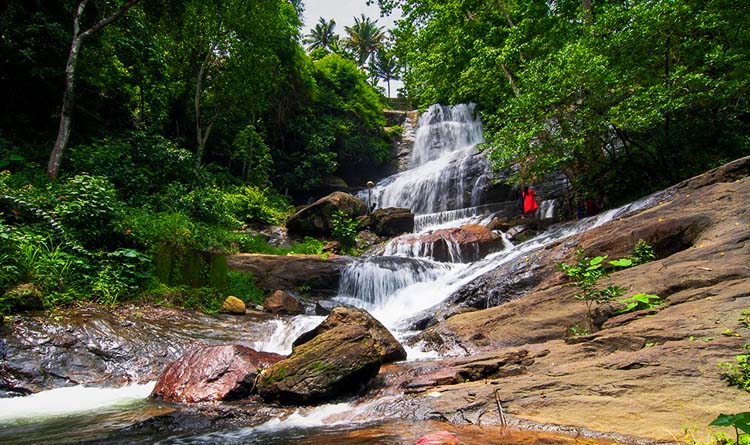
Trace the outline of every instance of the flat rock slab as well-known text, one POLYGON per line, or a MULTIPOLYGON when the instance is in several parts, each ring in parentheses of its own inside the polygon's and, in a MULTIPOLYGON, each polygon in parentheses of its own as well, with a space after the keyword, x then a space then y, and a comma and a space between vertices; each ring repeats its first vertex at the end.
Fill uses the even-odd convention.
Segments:
POLYGON ((227 264, 231 270, 253 274, 255 285, 272 292, 278 290, 295 292, 303 286, 311 296, 318 297, 333 296, 337 293, 342 270, 355 259, 344 256, 336 256, 325 258, 313 255, 286 255, 239 254, 227 256, 227 264))

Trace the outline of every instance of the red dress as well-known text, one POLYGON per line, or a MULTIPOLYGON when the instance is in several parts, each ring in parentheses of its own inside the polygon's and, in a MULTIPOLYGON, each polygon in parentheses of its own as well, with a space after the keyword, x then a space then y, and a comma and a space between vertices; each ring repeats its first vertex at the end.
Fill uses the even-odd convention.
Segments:
POLYGON ((529 189, 528 192, 523 193, 524 203, 524 214, 532 212, 538 209, 539 206, 534 197, 535 194, 533 190, 529 189))

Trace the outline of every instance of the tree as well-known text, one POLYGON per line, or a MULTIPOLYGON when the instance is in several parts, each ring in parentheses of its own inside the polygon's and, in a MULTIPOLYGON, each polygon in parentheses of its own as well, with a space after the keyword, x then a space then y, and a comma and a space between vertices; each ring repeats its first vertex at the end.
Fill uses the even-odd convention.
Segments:
POLYGON ((308 45, 307 50, 311 51, 318 48, 325 49, 330 49, 333 42, 339 38, 334 33, 334 29, 337 23, 332 19, 327 21, 322 17, 320 17, 318 22, 303 39, 303 43, 308 45))
POLYGON ((75 81, 77 64, 82 44, 85 39, 116 20, 141 0, 128 0, 120 5, 113 11, 106 13, 87 29, 81 30, 81 21, 89 0, 81 0, 76 7, 73 14, 73 31, 69 53, 65 71, 65 85, 58 132, 57 137, 48 162, 47 173, 50 178, 55 180, 58 176, 63 154, 68 144, 70 136, 73 110, 75 99, 75 81))
POLYGON ((370 71, 376 79, 381 79, 387 83, 387 96, 391 98, 390 81, 400 79, 399 71, 400 71, 398 60, 393 53, 384 49, 381 49, 376 52, 375 57, 371 58, 371 62, 369 68, 370 71))
POLYGON ((361 17, 355 19, 354 25, 344 28, 348 35, 347 45, 353 49, 356 53, 359 66, 364 66, 371 54, 383 46, 385 35, 383 27, 377 26, 377 20, 374 21, 362 14, 361 17))

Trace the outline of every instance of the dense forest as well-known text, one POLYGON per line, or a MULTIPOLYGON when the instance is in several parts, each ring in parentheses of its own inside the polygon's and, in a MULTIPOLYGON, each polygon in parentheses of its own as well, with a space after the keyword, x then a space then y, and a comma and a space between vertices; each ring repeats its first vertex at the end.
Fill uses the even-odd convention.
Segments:
MULTIPOLYGON (((338 36, 334 22, 321 17, 308 31, 301 26, 305 2, 280 0, 252 1, 230 0, 9 0, 0 5, 0 314, 87 299, 110 305, 134 298, 213 311, 227 294, 255 295, 252 280, 213 267, 211 252, 268 252, 266 242, 247 227, 285 223, 295 204, 313 196, 335 176, 356 187, 388 163, 394 133, 386 130, 383 110, 389 106, 390 80, 404 77, 403 98, 421 108, 433 103, 475 102, 485 125, 484 151, 498 169, 515 168, 515 183, 534 183, 550 172, 563 171, 577 194, 597 193, 616 203, 639 196, 750 152, 750 127, 747 96, 750 65, 750 4, 739 0, 685 1, 378 0, 384 14, 397 10, 403 16, 391 34, 364 15, 338 36)), ((274 253, 321 253, 324 241, 308 238, 274 253)))

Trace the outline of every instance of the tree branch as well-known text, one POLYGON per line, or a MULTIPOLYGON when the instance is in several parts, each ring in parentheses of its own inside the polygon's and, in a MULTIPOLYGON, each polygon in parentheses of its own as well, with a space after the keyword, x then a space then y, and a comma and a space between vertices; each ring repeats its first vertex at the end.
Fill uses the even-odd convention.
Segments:
MULTIPOLYGON (((140 0, 129 0, 124 4, 115 12, 109 16, 105 17, 91 27, 80 34, 80 38, 82 39, 94 33, 100 29, 104 27, 118 18, 126 12, 132 7, 136 4, 140 2, 140 0)), ((87 0, 82 0, 81 4, 79 4, 79 8, 78 13, 80 14, 85 6, 87 0)))

